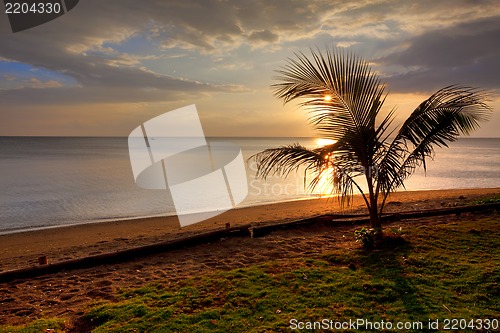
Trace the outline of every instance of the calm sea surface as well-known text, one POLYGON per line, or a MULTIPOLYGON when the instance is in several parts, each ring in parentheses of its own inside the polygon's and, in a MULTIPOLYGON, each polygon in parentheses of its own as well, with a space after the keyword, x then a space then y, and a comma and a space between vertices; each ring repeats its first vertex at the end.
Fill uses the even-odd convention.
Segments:
MULTIPOLYGON (((128 152, 127 138, 58 138, 36 137, 0 137, 0 233, 72 224, 161 215, 174 215, 175 211, 170 194, 165 190, 143 190, 134 183, 128 152)), ((474 139, 466 138, 453 143, 450 148, 437 150, 435 160, 428 163, 427 174, 420 170, 406 182, 407 190, 496 187, 500 187, 500 139, 474 139)), ((304 188, 303 173, 290 175, 287 180, 272 176, 266 181, 255 179, 255 165, 251 162, 247 162, 248 196, 239 206, 251 206, 265 203, 318 197, 320 193, 310 193, 304 188)), ((317 146, 315 139, 305 138, 217 138, 216 141, 230 142, 240 147, 245 159, 264 149, 297 142, 309 147, 317 146)))

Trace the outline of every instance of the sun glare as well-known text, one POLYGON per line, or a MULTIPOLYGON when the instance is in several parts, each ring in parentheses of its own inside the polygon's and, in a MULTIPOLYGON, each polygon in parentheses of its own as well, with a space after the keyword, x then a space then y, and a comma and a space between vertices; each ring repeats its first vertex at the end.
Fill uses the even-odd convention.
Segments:
MULTIPOLYGON (((328 168, 328 170, 324 170, 315 188, 315 192, 323 196, 327 196, 332 195, 332 185, 333 169, 328 168)), ((315 144, 317 147, 321 147, 329 145, 336 143, 336 140, 324 138, 315 138, 315 144)), ((331 156, 325 156, 325 159, 329 159, 331 156)))
POLYGON ((314 140, 317 147, 320 147, 333 144, 336 143, 336 140, 329 139, 323 138, 318 138, 314 140))
POLYGON ((331 95, 325 95, 324 98, 325 102, 326 100, 327 102, 332 100, 332 99, 331 95))
POLYGON ((315 192, 321 196, 329 196, 333 194, 332 181, 333 174, 333 170, 330 166, 328 169, 324 170, 318 181, 315 188, 315 192))

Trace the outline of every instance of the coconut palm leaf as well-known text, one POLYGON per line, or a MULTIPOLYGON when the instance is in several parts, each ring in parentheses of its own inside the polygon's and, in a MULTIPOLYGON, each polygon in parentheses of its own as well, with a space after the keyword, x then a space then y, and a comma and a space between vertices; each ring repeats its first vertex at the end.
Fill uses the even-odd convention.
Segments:
POLYGON ((303 53, 296 54, 297 59, 288 59, 288 65, 277 71, 280 75, 275 78, 282 82, 274 85, 275 96, 281 99, 286 103, 299 98, 305 100, 301 103, 310 113, 310 123, 326 137, 334 140, 338 140, 343 137, 346 131, 356 133, 355 139, 359 145, 364 144, 363 139, 367 139, 363 134, 366 128, 372 126, 383 102, 384 88, 379 79, 369 68, 368 64, 355 56, 343 53, 333 54, 328 50, 325 57, 319 52, 311 51, 312 59, 308 59, 303 53), (332 100, 324 100, 327 95, 332 100))
POLYGON ((299 168, 304 167, 306 171, 311 170, 321 169, 321 165, 325 162, 321 155, 314 151, 295 143, 291 145, 271 149, 267 149, 250 157, 256 160, 258 167, 256 176, 259 177, 266 178, 270 175, 277 175, 285 178, 290 172, 299 170, 299 168))
POLYGON ((439 90, 418 106, 402 125, 390 148, 386 152, 384 160, 379 167, 383 176, 378 179, 378 186, 385 195, 403 185, 405 180, 414 173, 415 169, 422 165, 426 170, 426 158, 433 158, 435 147, 447 147, 449 142, 453 142, 462 134, 467 135, 479 126, 479 122, 487 120, 491 110, 483 101, 488 97, 484 92, 470 87, 449 86, 439 90))

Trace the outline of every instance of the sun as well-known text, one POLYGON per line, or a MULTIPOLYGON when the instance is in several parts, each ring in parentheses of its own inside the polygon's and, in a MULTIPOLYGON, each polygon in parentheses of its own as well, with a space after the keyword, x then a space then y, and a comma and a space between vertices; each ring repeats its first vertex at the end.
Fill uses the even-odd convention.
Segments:
POLYGON ((324 101, 327 101, 328 102, 332 100, 332 96, 330 95, 325 95, 324 97, 324 101))

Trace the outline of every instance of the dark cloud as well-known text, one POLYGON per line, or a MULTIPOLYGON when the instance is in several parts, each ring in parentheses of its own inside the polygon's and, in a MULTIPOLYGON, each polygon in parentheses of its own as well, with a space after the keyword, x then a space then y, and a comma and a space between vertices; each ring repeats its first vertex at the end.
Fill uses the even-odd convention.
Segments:
POLYGON ((497 42, 500 35, 500 15, 489 18, 483 19, 468 23, 460 24, 443 30, 431 31, 410 40, 410 46, 404 51, 392 54, 380 60, 378 64, 387 65, 400 65, 408 70, 404 73, 386 78, 392 90, 404 92, 412 92, 419 91, 426 92, 450 84, 463 84, 480 86, 484 88, 495 89, 500 89, 500 43, 497 42))

